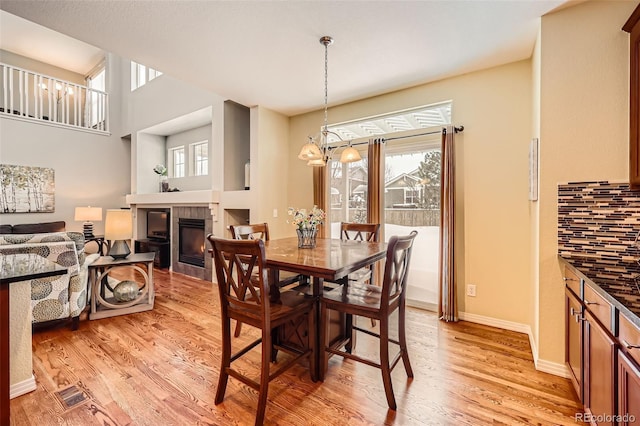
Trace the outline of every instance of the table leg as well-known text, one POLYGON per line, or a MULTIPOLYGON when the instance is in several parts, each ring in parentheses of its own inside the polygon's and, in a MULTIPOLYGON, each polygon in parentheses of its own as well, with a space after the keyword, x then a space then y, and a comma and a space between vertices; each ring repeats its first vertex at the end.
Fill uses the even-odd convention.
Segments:
POLYGON ((324 279, 314 276, 313 279, 312 290, 315 303, 315 310, 316 316, 315 321, 316 327, 315 340, 314 344, 315 350, 312 356, 314 356, 316 368, 315 377, 322 381, 324 378, 324 373, 326 366, 321 364, 323 347, 322 346, 323 339, 320 337, 326 332, 325 325, 321 320, 321 310, 320 301, 323 290, 323 285, 324 279))
POLYGON ((278 285, 279 281, 279 270, 276 268, 269 268, 269 281, 270 291, 269 298, 272 303, 278 302, 280 299, 280 290, 278 285))
POLYGON ((9 348, 10 344, 9 321, 9 284, 2 284, 0 287, 0 342, 0 424, 5 425, 9 425, 10 413, 10 365, 9 348))

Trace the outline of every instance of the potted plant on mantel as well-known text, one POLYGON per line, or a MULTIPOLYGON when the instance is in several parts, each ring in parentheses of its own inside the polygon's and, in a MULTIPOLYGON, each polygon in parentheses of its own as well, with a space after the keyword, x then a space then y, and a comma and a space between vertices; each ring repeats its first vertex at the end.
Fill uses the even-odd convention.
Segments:
POLYGON ((160 175, 160 192, 168 192, 169 190, 169 186, 167 174, 167 169, 164 165, 160 164, 157 164, 153 169, 153 170, 156 174, 160 175))

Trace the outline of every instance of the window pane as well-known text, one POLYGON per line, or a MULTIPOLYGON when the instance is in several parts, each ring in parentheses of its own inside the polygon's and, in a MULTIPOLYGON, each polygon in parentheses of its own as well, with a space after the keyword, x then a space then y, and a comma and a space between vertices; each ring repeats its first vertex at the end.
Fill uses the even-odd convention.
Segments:
POLYGON ((407 299, 437 307, 438 279, 440 196, 440 164, 441 154, 439 148, 432 148, 433 144, 428 141, 405 148, 398 147, 399 143, 394 147, 394 141, 387 145, 388 152, 385 156, 385 194, 384 198, 385 216, 383 231, 386 242, 392 235, 407 235, 414 229, 419 231, 413 246, 412 259, 421 259, 411 263, 409 281, 407 288, 407 299))
POLYGON ((195 176, 202 176, 208 174, 208 141, 200 143, 193 144, 193 168, 195 176))
POLYGON ((146 83, 146 68, 143 64, 138 64, 137 79, 137 87, 141 87, 142 86, 146 83))
POLYGON ((172 177, 176 178, 180 178, 185 176, 185 160, 184 147, 174 148, 171 150, 172 154, 173 162, 172 160, 173 168, 173 175, 172 177))
POLYGON ((368 169, 368 162, 365 151, 360 151, 362 159, 357 162, 343 164, 336 160, 330 161, 330 204, 331 238, 340 238, 340 222, 353 222, 362 223, 367 222, 367 207, 368 191, 367 187, 368 169))

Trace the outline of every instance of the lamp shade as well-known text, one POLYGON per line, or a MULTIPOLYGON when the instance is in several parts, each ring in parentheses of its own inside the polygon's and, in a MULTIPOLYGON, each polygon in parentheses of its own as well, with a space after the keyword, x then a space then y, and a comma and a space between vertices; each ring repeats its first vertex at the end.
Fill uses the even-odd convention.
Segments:
POLYGON ((106 213, 105 228, 105 239, 110 240, 124 240, 131 239, 133 235, 133 228, 131 210, 108 209, 106 213))
POLYGON ((322 154, 318 146, 314 143, 310 141, 303 146, 298 156, 299 159, 306 160, 316 160, 322 158, 322 154))
POLYGON ((324 159, 320 158, 319 159, 309 160, 306 165, 318 167, 322 167, 326 165, 326 163, 324 159))
POLYGON ((341 163, 348 163, 358 161, 362 160, 361 159, 361 157, 358 151, 354 148, 350 146, 347 146, 349 147, 345 148, 341 155, 340 160, 341 163))
POLYGON ((89 206, 87 207, 76 207, 75 212, 74 221, 102 221, 102 208, 98 207, 93 207, 89 206))

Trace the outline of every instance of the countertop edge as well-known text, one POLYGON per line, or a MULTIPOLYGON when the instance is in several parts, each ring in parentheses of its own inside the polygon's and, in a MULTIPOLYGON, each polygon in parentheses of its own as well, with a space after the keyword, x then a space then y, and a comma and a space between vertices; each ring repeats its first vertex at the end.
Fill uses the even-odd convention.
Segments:
POLYGON ((567 266, 586 282, 592 287, 594 291, 604 298, 610 303, 627 319, 640 329, 640 318, 623 304, 604 290, 602 288, 573 265, 571 264, 569 260, 558 254, 558 259, 562 265, 567 266))

